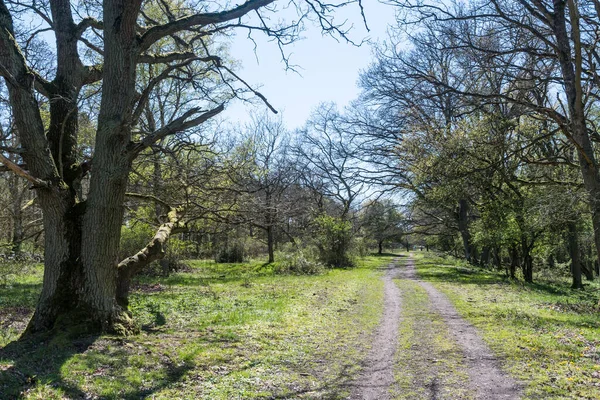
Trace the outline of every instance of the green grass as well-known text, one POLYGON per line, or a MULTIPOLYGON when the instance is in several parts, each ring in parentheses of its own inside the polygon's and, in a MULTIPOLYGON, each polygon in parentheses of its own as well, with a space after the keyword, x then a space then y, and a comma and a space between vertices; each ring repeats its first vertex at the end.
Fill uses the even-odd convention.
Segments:
POLYGON ((570 289, 566 280, 544 281, 538 276, 536 285, 508 281, 502 274, 469 267, 456 261, 415 252, 417 272, 422 279, 433 282, 435 286, 447 295, 463 316, 479 329, 487 343, 503 359, 507 369, 511 374, 525 384, 525 399, 600 399, 600 316, 597 308, 599 293, 597 283, 592 284, 583 291, 570 289))
MULTIPOLYGON (((317 398, 347 398, 348 384, 354 378, 367 351, 370 336, 381 318, 383 299, 381 273, 377 267, 388 263, 392 257, 371 256, 362 260, 359 267, 346 270, 332 270, 317 276, 274 276, 271 268, 260 263, 220 264, 209 262, 192 262, 190 271, 175 274, 167 278, 143 278, 138 281, 131 296, 131 310, 143 329, 139 335, 123 338, 109 336, 72 338, 67 333, 38 339, 35 343, 19 342, 7 343, 17 337, 19 328, 8 333, 2 328, 4 350, 0 349, 0 398, 55 399, 81 397, 112 399, 151 397, 156 399, 317 398)), ((15 291, 19 280, 10 288, 0 286, 1 312, 12 307, 23 307, 31 313, 33 304, 31 299, 39 290, 39 276, 21 278, 32 288, 31 292, 15 291)))

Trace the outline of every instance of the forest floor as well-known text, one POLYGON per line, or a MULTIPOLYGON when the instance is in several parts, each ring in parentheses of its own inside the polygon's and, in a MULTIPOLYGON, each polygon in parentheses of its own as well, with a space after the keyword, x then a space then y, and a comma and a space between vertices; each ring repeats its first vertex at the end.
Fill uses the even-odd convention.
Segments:
POLYGON ((14 278, 9 284, 0 285, 0 399, 259 399, 600 399, 600 318, 597 306, 600 286, 595 281, 582 291, 569 289, 566 280, 543 281, 530 285, 508 280, 499 272, 473 268, 456 261, 420 251, 413 254, 389 254, 361 259, 357 268, 333 270, 314 276, 285 276, 274 274, 272 267, 258 262, 239 264, 217 264, 205 261, 190 261, 190 269, 165 278, 143 277, 136 282, 130 306, 142 329, 140 334, 126 338, 106 335, 90 337, 76 332, 59 332, 30 341, 16 341, 32 311, 40 289, 41 269, 14 278))

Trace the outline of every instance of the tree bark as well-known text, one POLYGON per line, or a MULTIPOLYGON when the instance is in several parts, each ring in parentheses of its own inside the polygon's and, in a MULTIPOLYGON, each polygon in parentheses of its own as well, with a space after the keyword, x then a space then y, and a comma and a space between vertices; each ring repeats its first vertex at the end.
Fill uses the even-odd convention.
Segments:
POLYGON ((268 263, 272 263, 275 261, 274 256, 274 240, 273 227, 272 225, 268 225, 266 229, 267 236, 268 258, 268 263))
POLYGON ((501 249, 499 246, 495 246, 497 247, 494 247, 494 260, 496 267, 497 270, 500 271, 502 267, 501 249))

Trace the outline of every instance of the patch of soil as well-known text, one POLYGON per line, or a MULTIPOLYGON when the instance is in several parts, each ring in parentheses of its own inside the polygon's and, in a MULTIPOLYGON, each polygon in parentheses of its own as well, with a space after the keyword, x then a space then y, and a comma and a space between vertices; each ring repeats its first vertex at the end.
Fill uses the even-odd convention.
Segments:
POLYGON ((13 328, 19 330, 24 330, 26 327, 28 322, 32 315, 34 310, 30 308, 24 307, 8 307, 0 309, 0 329, 4 329, 13 328))

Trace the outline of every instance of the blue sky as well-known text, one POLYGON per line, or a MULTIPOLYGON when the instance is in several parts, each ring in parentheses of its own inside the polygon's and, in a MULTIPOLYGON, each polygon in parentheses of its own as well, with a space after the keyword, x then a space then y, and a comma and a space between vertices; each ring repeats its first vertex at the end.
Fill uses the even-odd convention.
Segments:
MULTIPOLYGON (((264 95, 275 108, 282 111, 284 120, 288 128, 294 129, 302 126, 314 108, 324 101, 334 101, 342 108, 358 95, 356 83, 360 70, 366 68, 372 59, 370 45, 364 44, 360 47, 322 35, 319 27, 309 24, 303 35, 304 39, 286 47, 287 54, 291 54, 291 63, 297 65, 300 75, 292 71, 286 71, 277 46, 256 35, 257 47, 255 56, 252 43, 242 34, 234 39, 231 46, 231 57, 241 61, 241 66, 238 70, 240 76, 249 83, 260 87, 259 91, 264 95)), ((381 4, 376 0, 363 0, 365 14, 371 32, 367 32, 362 22, 358 6, 354 6, 344 12, 343 17, 355 26, 350 35, 354 41, 359 42, 364 38, 385 40, 387 26, 395 21, 393 7, 381 4)), ((250 105, 238 101, 230 105, 223 115, 232 123, 249 121, 251 114, 264 107, 262 104, 250 105)))

